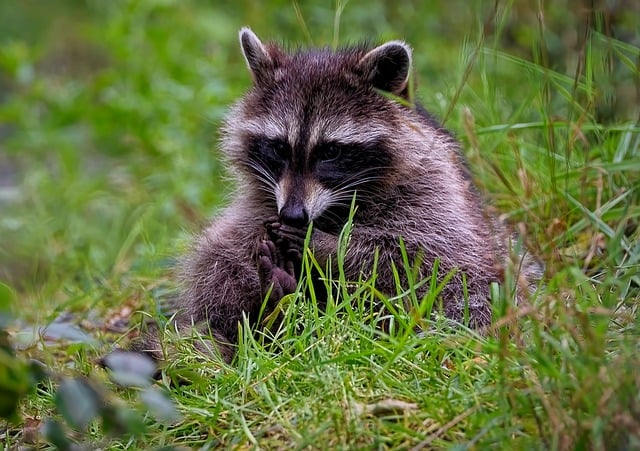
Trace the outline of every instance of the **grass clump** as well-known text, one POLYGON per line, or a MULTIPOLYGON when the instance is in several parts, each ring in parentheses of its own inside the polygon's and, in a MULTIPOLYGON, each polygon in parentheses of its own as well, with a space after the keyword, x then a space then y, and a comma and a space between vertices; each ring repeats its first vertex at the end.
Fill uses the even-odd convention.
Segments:
MULTIPOLYGON (((164 2, 147 0, 100 3, 58 2, 56 8, 29 2, 0 5, 0 327, 2 416, 13 421, 0 425, 0 441, 4 447, 99 446, 111 449, 250 447, 273 448, 473 448, 630 449, 640 447, 640 385, 638 365, 640 130, 638 109, 640 33, 632 11, 619 4, 586 8, 572 0, 551 5, 459 2, 323 5, 240 2, 223 8, 194 1, 164 2), (547 266, 544 282, 526 307, 512 305, 509 283, 495 289, 494 328, 485 335, 438 320, 435 282, 414 280, 397 294, 412 301, 406 309, 375 291, 375 280, 347 281, 342 273, 324 275, 336 295, 320 313, 312 291, 303 286, 283 304, 283 321, 272 332, 242 330, 238 355, 232 366, 200 355, 192 343, 207 337, 180 337, 160 381, 154 386, 118 388, 97 365, 98 357, 138 326, 125 323, 139 309, 154 316, 175 289, 169 269, 191 234, 223 203, 229 191, 215 146, 216 129, 228 106, 250 83, 236 40, 237 29, 248 23, 261 35, 294 43, 337 44, 361 40, 406 39, 414 48, 420 101, 460 137, 479 190, 547 266), (65 413, 65 405, 83 390, 99 401, 85 405, 91 421, 65 413), (431 285, 431 297, 415 297, 415 285, 431 285), (386 303, 388 312, 379 316, 372 303, 386 303)), ((411 261, 396 271, 411 280, 411 261)))

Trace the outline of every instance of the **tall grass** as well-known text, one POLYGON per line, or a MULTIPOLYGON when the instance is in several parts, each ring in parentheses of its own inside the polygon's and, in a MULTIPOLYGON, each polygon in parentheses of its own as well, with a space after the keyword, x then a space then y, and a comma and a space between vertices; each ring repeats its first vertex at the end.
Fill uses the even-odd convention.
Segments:
MULTIPOLYGON (((508 2, 422 2, 320 4, 242 1, 224 7, 200 3, 144 1, 60 3, 55 11, 37 3, 0 6, 0 76, 0 306, 11 303, 11 323, 3 312, 0 321, 18 355, 2 361, 4 374, 28 374, 21 365, 30 357, 44 363, 52 376, 20 403, 21 420, 1 427, 0 439, 7 449, 23 445, 48 446, 40 430, 44 418, 60 419, 68 378, 83 376, 118 408, 78 431, 66 424, 62 434, 91 448, 142 449, 169 447, 354 448, 567 448, 640 448, 640 378, 638 368, 640 128, 638 107, 640 36, 632 5, 603 6, 591 12, 580 2, 567 0, 549 5, 508 2), (349 281, 320 267, 334 296, 322 313, 304 276, 298 292, 282 302, 282 322, 269 330, 241 329, 238 357, 232 365, 199 355, 194 339, 206 345, 206 337, 166 335, 176 348, 157 385, 169 394, 182 418, 146 415, 145 389, 116 389, 96 367, 97 357, 138 328, 137 310, 155 313, 174 291, 170 268, 191 237, 225 201, 231 187, 216 151, 216 129, 228 106, 250 83, 236 40, 237 30, 247 23, 261 36, 287 42, 334 46, 361 40, 405 39, 413 46, 419 100, 451 128, 462 142, 477 185, 493 208, 519 233, 523 241, 547 266, 545 281, 526 306, 515 307, 509 300, 510 286, 494 287, 494 326, 488 336, 429 317, 438 287, 432 280, 414 280, 389 299, 375 290, 375 280, 349 281), (110 424, 122 425, 116 417, 140 419, 126 435, 110 424), (423 283, 432 287, 424 300, 415 295, 415 285, 423 283), (411 299, 413 308, 398 308, 399 297, 411 299), (59 335, 39 329, 53 323, 59 335), (384 317, 372 305, 387 305, 384 317)), ((412 281, 411 261, 396 270, 412 281)), ((28 391, 21 384, 11 395, 28 391)), ((307 255, 306 269, 316 265, 307 255)))

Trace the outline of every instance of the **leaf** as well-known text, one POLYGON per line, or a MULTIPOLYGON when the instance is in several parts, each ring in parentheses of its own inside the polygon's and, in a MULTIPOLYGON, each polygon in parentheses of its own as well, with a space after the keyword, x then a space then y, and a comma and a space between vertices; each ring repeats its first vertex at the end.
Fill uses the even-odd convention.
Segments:
POLYGON ((16 423, 20 423, 20 417, 18 414, 17 409, 18 403, 22 394, 16 392, 12 390, 7 390, 0 386, 0 418, 5 419, 11 422, 16 423))
POLYGON ((97 344, 97 340, 72 323, 68 322, 53 322, 47 326, 39 328, 39 334, 49 340, 58 341, 64 341, 76 343, 85 343, 93 345, 97 344))
POLYGON ((0 328, 5 328, 11 316, 10 313, 12 303, 15 297, 14 293, 9 286, 4 283, 0 282, 0 328))
POLYGON ((119 351, 120 350, 111 352, 111 353, 101 359, 100 363, 105 367, 109 369, 109 376, 113 382, 124 387, 139 387, 143 388, 151 385, 155 374, 158 369, 153 359, 139 352, 119 351))
POLYGON ((638 171, 638 168, 640 168, 640 158, 630 158, 624 161, 614 162, 607 162, 595 163, 592 167, 597 169, 601 169, 605 170, 610 173, 613 172, 619 172, 638 171))
POLYGON ((56 406, 67 422, 73 427, 80 430, 85 430, 89 423, 97 416, 101 409, 103 402, 102 398, 94 388, 89 385, 88 381, 80 378, 67 379, 62 382, 56 394, 56 406))
MULTIPOLYGON (((41 366, 34 362, 27 363, 14 355, 11 349, 8 350, 0 346, 0 417, 15 422, 19 420, 17 408, 18 404, 24 396, 33 390, 37 383, 46 376, 46 372, 41 366)), ((0 339, 6 331, 0 330, 0 339)))
POLYGON ((104 433, 114 436, 130 435, 137 436, 142 436, 145 432, 145 424, 139 412, 121 405, 105 405, 102 410, 102 425, 104 433))
POLYGON ((172 424, 181 420, 182 416, 177 410, 174 402, 167 397, 164 393, 157 389, 149 387, 140 394, 140 399, 149 410, 152 415, 159 421, 168 424, 172 424))
POLYGON ((47 440, 56 447, 57 450, 65 451, 74 449, 74 443, 67 437, 61 424, 55 420, 49 419, 43 423, 41 429, 42 433, 47 440))

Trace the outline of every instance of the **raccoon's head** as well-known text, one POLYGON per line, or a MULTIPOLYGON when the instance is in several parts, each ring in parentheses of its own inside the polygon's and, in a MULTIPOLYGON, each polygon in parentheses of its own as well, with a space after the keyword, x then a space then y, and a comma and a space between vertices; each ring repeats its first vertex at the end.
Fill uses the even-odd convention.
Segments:
POLYGON ((346 222, 354 194, 359 210, 372 208, 384 198, 385 190, 394 176, 393 168, 397 153, 393 149, 403 106, 390 96, 407 97, 409 76, 411 68, 411 50, 404 42, 391 41, 373 49, 358 47, 336 51, 317 49, 288 53, 273 44, 263 44, 251 30, 244 28, 239 33, 243 53, 253 78, 253 87, 235 107, 225 125, 224 149, 233 165, 240 170, 248 184, 258 190, 264 202, 272 204, 282 222, 297 227, 304 227, 313 220, 315 227, 328 232, 338 231, 346 222))

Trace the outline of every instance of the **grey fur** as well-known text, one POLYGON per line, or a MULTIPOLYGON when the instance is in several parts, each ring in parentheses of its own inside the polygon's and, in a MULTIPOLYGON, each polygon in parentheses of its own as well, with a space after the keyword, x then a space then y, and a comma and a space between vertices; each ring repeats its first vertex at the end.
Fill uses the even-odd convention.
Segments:
MULTIPOLYGON (((239 184, 233 200, 197 239, 192 252, 184 258, 182 269, 182 312, 177 320, 180 328, 203 324, 218 342, 224 357, 230 360, 243 314, 254 323, 263 300, 264 282, 258 261, 270 258, 256 248, 269 239, 264 225, 287 208, 318 222, 331 207, 348 205, 356 189, 357 208, 344 269, 349 280, 357 280, 370 274, 375 251, 379 250, 377 288, 388 295, 397 293, 391 266, 403 267, 398 240, 403 239, 411 260, 421 254, 420 278, 430 277, 435 259, 440 259, 440 277, 453 270, 457 273, 442 293, 444 314, 453 320, 462 322, 464 302, 461 273, 466 273, 471 326, 482 327, 491 322, 490 283, 502 281, 505 267, 512 264, 509 235, 500 221, 488 214, 471 181, 456 140, 419 107, 411 106, 408 79, 411 68, 411 48, 398 40, 373 49, 354 47, 336 51, 313 49, 287 53, 275 45, 262 43, 247 27, 240 32, 241 45, 254 81, 252 89, 234 106, 223 128, 222 150, 239 184), (350 147, 380 142, 380 161, 368 150, 368 168, 354 167, 355 178, 338 189, 326 188, 316 176, 322 165, 338 164, 329 157, 345 158, 350 147), (278 179, 248 155, 249 139, 276 140, 292 154, 278 179), (407 100, 403 103, 381 94, 383 88, 407 100), (342 148, 325 150, 328 141, 341 143, 342 148)), ((321 265, 336 256, 337 232, 314 227, 310 248, 321 265)), ((534 278, 535 261, 522 266, 521 276, 528 284, 534 278)), ((292 269, 276 263, 272 269, 283 274, 284 286, 292 269)), ((526 288, 519 288, 518 298, 524 298, 526 288)))

